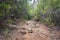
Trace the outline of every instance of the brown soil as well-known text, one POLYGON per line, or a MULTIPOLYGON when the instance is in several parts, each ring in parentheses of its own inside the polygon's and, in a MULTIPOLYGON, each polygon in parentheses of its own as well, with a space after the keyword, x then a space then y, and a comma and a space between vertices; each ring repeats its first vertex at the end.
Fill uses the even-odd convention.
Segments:
MULTIPOLYGON (((60 33, 59 35, 60 31, 54 30, 50 28, 49 28, 42 24, 42 23, 30 20, 29 21, 21 22, 18 24, 16 28, 18 29, 13 31, 12 31, 6 39, 7 40, 60 40, 60 33)), ((5 40, 5 39, 4 38, 4 40, 5 40)))

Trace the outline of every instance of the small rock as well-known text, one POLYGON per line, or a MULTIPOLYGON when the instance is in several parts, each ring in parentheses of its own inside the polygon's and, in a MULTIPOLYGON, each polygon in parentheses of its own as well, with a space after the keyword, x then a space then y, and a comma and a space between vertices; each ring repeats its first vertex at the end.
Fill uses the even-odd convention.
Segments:
POLYGON ((21 34, 24 35, 26 34, 26 31, 20 31, 21 34))
POLYGON ((25 28, 20 28, 23 30, 25 30, 25 28))
POLYGON ((14 40, 19 40, 17 38, 14 40))
POLYGON ((33 33, 33 31, 31 30, 29 30, 28 33, 33 33))

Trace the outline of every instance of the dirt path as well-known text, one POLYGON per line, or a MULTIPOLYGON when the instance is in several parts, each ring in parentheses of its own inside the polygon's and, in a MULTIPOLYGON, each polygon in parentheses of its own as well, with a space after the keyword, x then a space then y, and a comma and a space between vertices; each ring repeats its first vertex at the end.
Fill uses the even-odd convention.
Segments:
POLYGON ((5 40, 60 40, 60 33, 59 35, 60 31, 53 30, 40 23, 35 21, 30 20, 28 21, 22 22, 18 24, 16 28, 18 29, 10 33, 8 38, 5 40))

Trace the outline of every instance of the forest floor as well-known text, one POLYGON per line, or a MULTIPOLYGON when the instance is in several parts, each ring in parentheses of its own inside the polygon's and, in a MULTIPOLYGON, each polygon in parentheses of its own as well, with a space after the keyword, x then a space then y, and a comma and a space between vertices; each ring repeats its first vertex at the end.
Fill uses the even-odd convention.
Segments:
MULTIPOLYGON (((18 24, 16 26, 17 29, 12 31, 12 32, 8 34, 10 35, 6 38, 2 40, 59 40, 60 40, 60 30, 54 30, 42 24, 42 23, 31 20, 23 22, 21 22, 18 24)), ((3 39, 0 39, 1 40, 3 39)))

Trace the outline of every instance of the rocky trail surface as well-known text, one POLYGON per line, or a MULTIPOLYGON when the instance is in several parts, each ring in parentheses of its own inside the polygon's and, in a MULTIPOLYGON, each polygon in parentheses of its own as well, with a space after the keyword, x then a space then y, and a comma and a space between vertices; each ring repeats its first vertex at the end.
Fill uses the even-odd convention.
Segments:
POLYGON ((30 20, 29 21, 21 22, 16 26, 17 29, 11 32, 7 38, 3 40, 60 40, 60 31, 54 30, 50 28, 49 28, 42 24, 42 23, 30 20))

